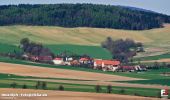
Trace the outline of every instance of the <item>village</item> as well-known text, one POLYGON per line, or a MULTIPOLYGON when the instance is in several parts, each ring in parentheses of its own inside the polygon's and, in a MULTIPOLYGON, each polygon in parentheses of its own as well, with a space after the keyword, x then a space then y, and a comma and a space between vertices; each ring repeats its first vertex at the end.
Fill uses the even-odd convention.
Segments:
POLYGON ((45 47, 41 44, 32 42, 27 38, 23 38, 20 42, 20 46, 18 47, 22 50, 18 52, 15 51, 11 53, 1 54, 1 56, 5 56, 10 58, 13 59, 17 59, 34 62, 37 63, 42 63, 54 65, 59 66, 68 66, 81 67, 88 68, 96 70, 108 71, 115 72, 134 72, 147 71, 148 68, 149 70, 148 66, 144 65, 124 63, 117 59, 103 59, 90 57, 90 56, 86 54, 82 55, 73 54, 71 55, 67 54, 66 51, 63 52, 57 55, 52 52, 49 48, 45 47))
POLYGON ((143 71, 147 71, 147 67, 143 65, 138 65, 130 66, 122 65, 120 61, 116 60, 112 60, 98 59, 92 58, 88 56, 70 57, 72 56, 60 57, 55 57, 54 60, 52 56, 36 56, 24 54, 22 55, 22 59, 27 60, 29 60, 33 62, 39 62, 52 64, 56 65, 56 67, 61 65, 64 66, 69 66, 82 67, 91 68, 97 70, 107 71, 118 72, 128 72, 143 71))

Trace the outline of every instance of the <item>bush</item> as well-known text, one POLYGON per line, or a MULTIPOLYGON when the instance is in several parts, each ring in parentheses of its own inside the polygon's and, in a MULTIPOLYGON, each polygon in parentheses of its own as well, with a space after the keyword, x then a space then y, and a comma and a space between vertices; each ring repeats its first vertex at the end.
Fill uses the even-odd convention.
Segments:
POLYGON ((135 96, 140 96, 140 94, 138 93, 134 93, 135 96))
POLYGON ((109 85, 107 87, 107 93, 111 93, 112 91, 112 87, 113 86, 109 85))
POLYGON ((27 89, 27 85, 25 83, 22 88, 25 89, 27 89))
POLYGON ((10 84, 10 87, 15 88, 17 87, 17 83, 13 82, 14 83, 10 84))
POLYGON ((39 89, 41 86, 41 82, 39 80, 35 86, 36 89, 39 89))
POLYGON ((122 94, 126 93, 125 92, 125 89, 121 89, 120 92, 122 94))
POLYGON ((61 84, 58 88, 59 89, 57 90, 64 91, 64 88, 61 84))
POLYGON ((95 90, 98 94, 102 89, 100 85, 96 85, 95 90))
POLYGON ((47 89, 47 83, 46 82, 42 82, 42 89, 45 89, 43 90, 47 89))

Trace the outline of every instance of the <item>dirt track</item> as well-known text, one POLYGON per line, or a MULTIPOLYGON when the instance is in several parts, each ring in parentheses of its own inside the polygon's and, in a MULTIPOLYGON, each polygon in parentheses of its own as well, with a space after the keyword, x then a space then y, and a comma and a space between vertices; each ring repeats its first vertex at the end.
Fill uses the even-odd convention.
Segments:
POLYGON ((75 92, 58 91, 41 90, 30 90, 26 89, 28 90, 18 89, 0 89, 0 100, 10 100, 13 98, 9 97, 2 97, 1 94, 6 94, 13 93, 17 94, 16 93, 20 95, 21 93, 23 94, 36 93, 43 94, 47 94, 47 96, 45 97, 19 97, 21 96, 17 97, 13 97, 15 98, 12 100, 159 100, 161 99, 153 98, 144 97, 132 96, 125 95, 109 94, 105 94, 101 93, 99 94, 95 93, 91 93, 75 92))

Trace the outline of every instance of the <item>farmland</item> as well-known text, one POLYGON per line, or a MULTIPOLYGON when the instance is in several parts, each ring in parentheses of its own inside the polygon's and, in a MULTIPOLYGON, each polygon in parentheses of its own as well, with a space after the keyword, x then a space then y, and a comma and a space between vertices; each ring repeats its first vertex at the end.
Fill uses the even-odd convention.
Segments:
POLYGON ((66 52, 70 54, 67 55, 71 54, 84 55, 84 54, 89 55, 94 58, 105 59, 110 59, 112 58, 110 52, 105 49, 102 48, 98 46, 87 46, 75 45, 61 44, 63 45, 59 44, 61 45, 47 45, 47 47, 51 49, 56 55, 62 53, 62 52, 66 52))
MULTIPOLYGON (((43 81, 47 82, 49 90, 56 90, 61 83, 65 88, 66 91, 89 92, 95 92, 95 85, 99 84, 103 87, 101 93, 106 93, 106 86, 111 84, 113 89, 112 93, 119 94, 122 89, 125 89, 125 95, 137 95, 142 96, 157 97, 159 92, 165 85, 169 87, 170 86, 169 82, 170 78, 167 76, 163 76, 162 73, 170 71, 170 69, 166 68, 162 68, 158 70, 149 70, 145 72, 108 72, 104 72, 100 70, 95 70, 81 67, 65 66, 58 66, 38 63, 27 61, 2 57, 0 57, 0 72, 0 88, 10 88, 10 84, 15 81, 18 85, 17 89, 18 88, 22 88, 23 84, 27 84, 28 88, 35 89, 35 85, 37 81, 43 81), (5 66, 4 62, 9 64, 6 65, 5 66), (10 76, 7 75, 10 74, 10 76)), ((143 43, 147 51, 136 56, 136 62, 139 58, 142 61, 158 60, 165 59, 169 59, 170 41, 168 36, 170 35, 170 25, 166 24, 164 28, 140 31, 133 31, 123 30, 109 29, 87 28, 67 28, 48 26, 23 26, 19 25, 13 26, 1 26, 0 29, 0 53, 7 53, 16 51, 20 51, 19 46, 20 39, 27 37, 32 41, 36 42, 41 43, 46 47, 50 48, 56 55, 63 52, 66 52, 70 54, 76 54, 81 55, 85 54, 89 55, 94 58, 110 59, 112 58, 111 54, 100 46, 101 43, 106 37, 111 36, 114 40, 122 38, 130 38, 143 43)))
MULTIPOLYGON (((111 72, 105 72, 98 70, 89 69, 80 67, 62 66, 58 66, 43 64, 37 64, 23 61, 19 60, 14 60, 16 59, 11 60, 8 58, 4 59, 6 58, 1 58, 0 61, 3 62, 12 63, 19 64, 30 65, 43 67, 48 68, 67 69, 71 70, 84 71, 96 73, 110 74, 113 75, 125 76, 135 78, 147 79, 152 80, 158 80, 160 79, 165 80, 163 79, 168 80, 170 79, 168 76, 162 76, 161 74, 165 72, 169 72, 170 69, 166 68, 161 69, 157 70, 150 70, 146 72, 136 73, 135 72, 129 73, 119 72, 115 73, 111 72)), ((163 84, 162 83, 165 84, 163 81, 161 81, 160 80, 159 84, 163 84)), ((156 82, 155 84, 157 84, 156 82)), ((167 82, 166 85, 167 84, 168 84, 167 82)))
MULTIPOLYGON (((47 90, 43 90, 25 89, 26 90, 20 89, 9 89, 5 88, 7 89, 0 89, 0 93, 8 93, 8 91, 12 91, 19 94, 23 92, 26 93, 37 93, 46 94, 49 96, 45 97, 30 97, 26 99, 29 100, 37 100, 48 99, 52 100, 53 99, 55 100, 56 98, 60 100, 68 100, 69 97, 69 100, 119 100, 117 99, 126 100, 147 100, 145 99, 150 100, 158 100, 155 98, 142 97, 136 96, 120 95, 115 94, 111 94, 97 93, 90 93, 80 92, 64 91, 57 91, 55 90, 51 91, 47 90)), ((16 100, 22 100, 25 98, 23 97, 14 97, 18 99, 16 100)), ((0 98, 0 99, 4 99, 2 98, 4 97, 0 98)))
POLYGON ((17 49, 18 49, 19 42, 21 39, 26 37, 36 42, 41 43, 52 49, 52 50, 55 54, 59 53, 63 51, 68 51, 69 53, 80 54, 88 54, 92 57, 107 59, 112 57, 111 56, 108 51, 104 50, 103 48, 99 47, 102 41, 104 41, 106 37, 110 36, 111 37, 115 40, 115 39, 126 38, 130 38, 134 40, 139 41, 143 43, 146 50, 146 52, 142 53, 137 56, 138 58, 142 57, 142 60, 154 60, 160 57, 161 59, 170 57, 165 54, 169 54, 170 51, 169 46, 170 42, 169 38, 170 34, 170 25, 166 24, 164 28, 154 29, 150 30, 138 31, 120 30, 112 29, 90 28, 67 28, 48 26, 21 26, 17 25, 15 26, 1 26, 0 29, 0 40, 1 42, 0 47, 4 47, 0 49, 1 52, 6 51, 12 51, 12 48, 17 49), (150 57, 145 57, 147 56, 152 56, 150 57))
POLYGON ((0 32, 1 38, 0 36, 1 43, 14 44, 19 44, 19 40, 20 40, 25 37, 27 37, 36 42, 39 42, 45 44, 70 44, 89 45, 100 45, 100 44, 105 38, 109 36, 113 38, 113 39, 128 38, 145 43, 150 46, 154 47, 162 47, 166 48, 169 42, 170 42, 169 38, 170 32, 170 28, 169 30, 170 25, 166 23, 165 28, 154 29, 150 30, 138 31, 120 30, 112 29, 90 28, 67 28, 48 26, 1 26, 0 28, 0 32), (159 45, 162 43, 166 43, 167 44, 159 45))
MULTIPOLYGON (((44 45, 49 48, 50 48, 53 53, 57 55, 58 54, 63 53, 61 52, 66 52, 71 55, 72 54, 81 55, 85 55, 83 54, 89 55, 94 58, 110 59, 112 58, 110 52, 105 49, 101 48, 103 47, 95 46, 88 46, 74 45, 66 44, 68 45, 64 44, 59 44, 57 45, 44 45)), ((15 49, 16 52, 21 51, 20 47, 19 49, 19 44, 18 46, 16 45, 4 44, 0 44, 0 52, 3 53, 9 53, 9 52, 13 53, 15 49)))
MULTIPOLYGON (((63 68, 62 67, 49 69, 48 66, 44 67, 44 72, 41 70, 43 66, 35 67, 34 66, 24 67, 26 65, 17 65, 1 63, 1 72, 6 73, 6 71, 13 71, 8 73, 14 73, 12 74, 0 74, 1 78, 0 83, 0 88, 10 88, 10 84, 14 82, 18 84, 17 87, 18 88, 22 88, 23 84, 26 84, 28 88, 33 89, 35 89, 35 85, 38 80, 41 81, 46 81, 48 85, 47 86, 48 89, 51 90, 55 90, 59 87, 58 86, 62 84, 65 88, 65 91, 69 91, 88 92, 95 92, 95 90, 94 88, 96 83, 101 84, 102 88, 101 94, 102 93, 106 93, 106 85, 108 84, 112 84, 112 87, 113 91, 112 93, 116 94, 120 94, 122 89, 123 89, 126 91, 122 94, 127 95, 135 95, 142 96, 157 97, 161 87, 157 85, 148 86, 148 88, 147 85, 137 85, 136 89, 135 86, 135 84, 130 85, 119 83, 115 83, 117 80, 114 79, 123 79, 121 78, 115 78, 118 76, 114 76, 115 73, 104 72, 96 71, 93 72, 94 75, 90 75, 90 76, 94 76, 89 78, 91 78, 90 81, 88 77, 84 78, 81 76, 85 73, 84 72, 80 72, 83 73, 77 77, 77 74, 75 78, 72 73, 70 77, 69 73, 71 72, 68 71, 67 73, 69 77, 63 77, 63 74, 53 75, 52 75, 54 71, 58 71, 62 72, 65 70, 61 71, 59 70, 63 68), (104 74, 106 74, 105 81, 109 79, 110 82, 112 80, 116 80, 115 81, 112 82, 114 83, 108 82, 105 84, 103 79, 102 81, 104 82, 101 82, 94 83, 98 80, 103 77, 93 78, 93 77, 98 76, 97 73, 100 73, 104 75, 101 76, 105 76, 104 74), (5 68, 9 69, 5 71, 2 70, 5 68), (45 73, 49 74, 47 78, 45 73), (34 68, 31 72, 30 69, 30 68, 34 68), (50 71, 51 70, 50 74, 46 73, 50 71), (7 66, 3 68, 2 66, 7 66), (16 70, 14 72, 14 69, 18 69, 16 70), (41 76, 40 78, 38 75, 38 74, 41 76), (35 70, 35 68, 38 68, 38 69, 35 70), (81 77, 79 80, 78 77, 81 77), (112 75, 110 76, 112 77, 106 75, 112 75), (45 75, 45 77, 42 76, 45 75), (19 68, 14 68, 17 67, 19 68), (23 69, 26 68, 28 69, 23 69), (10 67, 11 65, 11 69, 10 67), (96 72, 96 76, 95 74, 96 72)), ((144 78, 148 78, 146 77, 148 75, 154 74, 152 78, 150 75, 150 79, 156 79, 156 77, 159 76, 159 72, 159 71, 152 72, 147 72, 145 73, 147 75, 142 77, 144 78), (154 77, 156 74, 157 76, 155 77, 154 77)), ((136 73, 137 74, 132 73, 128 73, 135 76, 138 74, 136 73)), ((168 79, 170 78, 162 77, 162 81, 163 80, 165 80, 163 78, 168 79)), ((85 70, 85 69, 83 70, 89 72, 89 70, 85 70)), ((139 77, 143 76, 140 73, 141 76, 137 76, 139 77)), ((130 80, 130 78, 127 77, 128 80, 130 80)), ((123 73, 118 73, 121 74, 123 75, 123 73)), ((164 68, 161 72, 163 72, 164 68)), ((124 74, 124 75, 129 76, 125 74, 124 74)), ((133 77, 132 79, 135 80, 133 77)), ((144 83, 139 83, 142 84, 144 83)))

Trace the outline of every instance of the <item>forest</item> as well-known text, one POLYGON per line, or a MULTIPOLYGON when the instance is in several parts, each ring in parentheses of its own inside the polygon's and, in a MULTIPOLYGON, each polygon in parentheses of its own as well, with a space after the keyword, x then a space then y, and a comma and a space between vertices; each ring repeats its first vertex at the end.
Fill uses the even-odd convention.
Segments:
POLYGON ((133 30, 144 30, 163 27, 164 22, 165 23, 170 23, 170 16, 157 13, 140 10, 136 10, 125 7, 119 6, 104 5, 88 4, 38 4, 34 5, 26 4, 22 4, 18 5, 4 5, 0 6, 0 24, 1 26, 8 25, 29 25, 50 26, 71 27, 85 27, 106 28, 120 29, 133 30))

